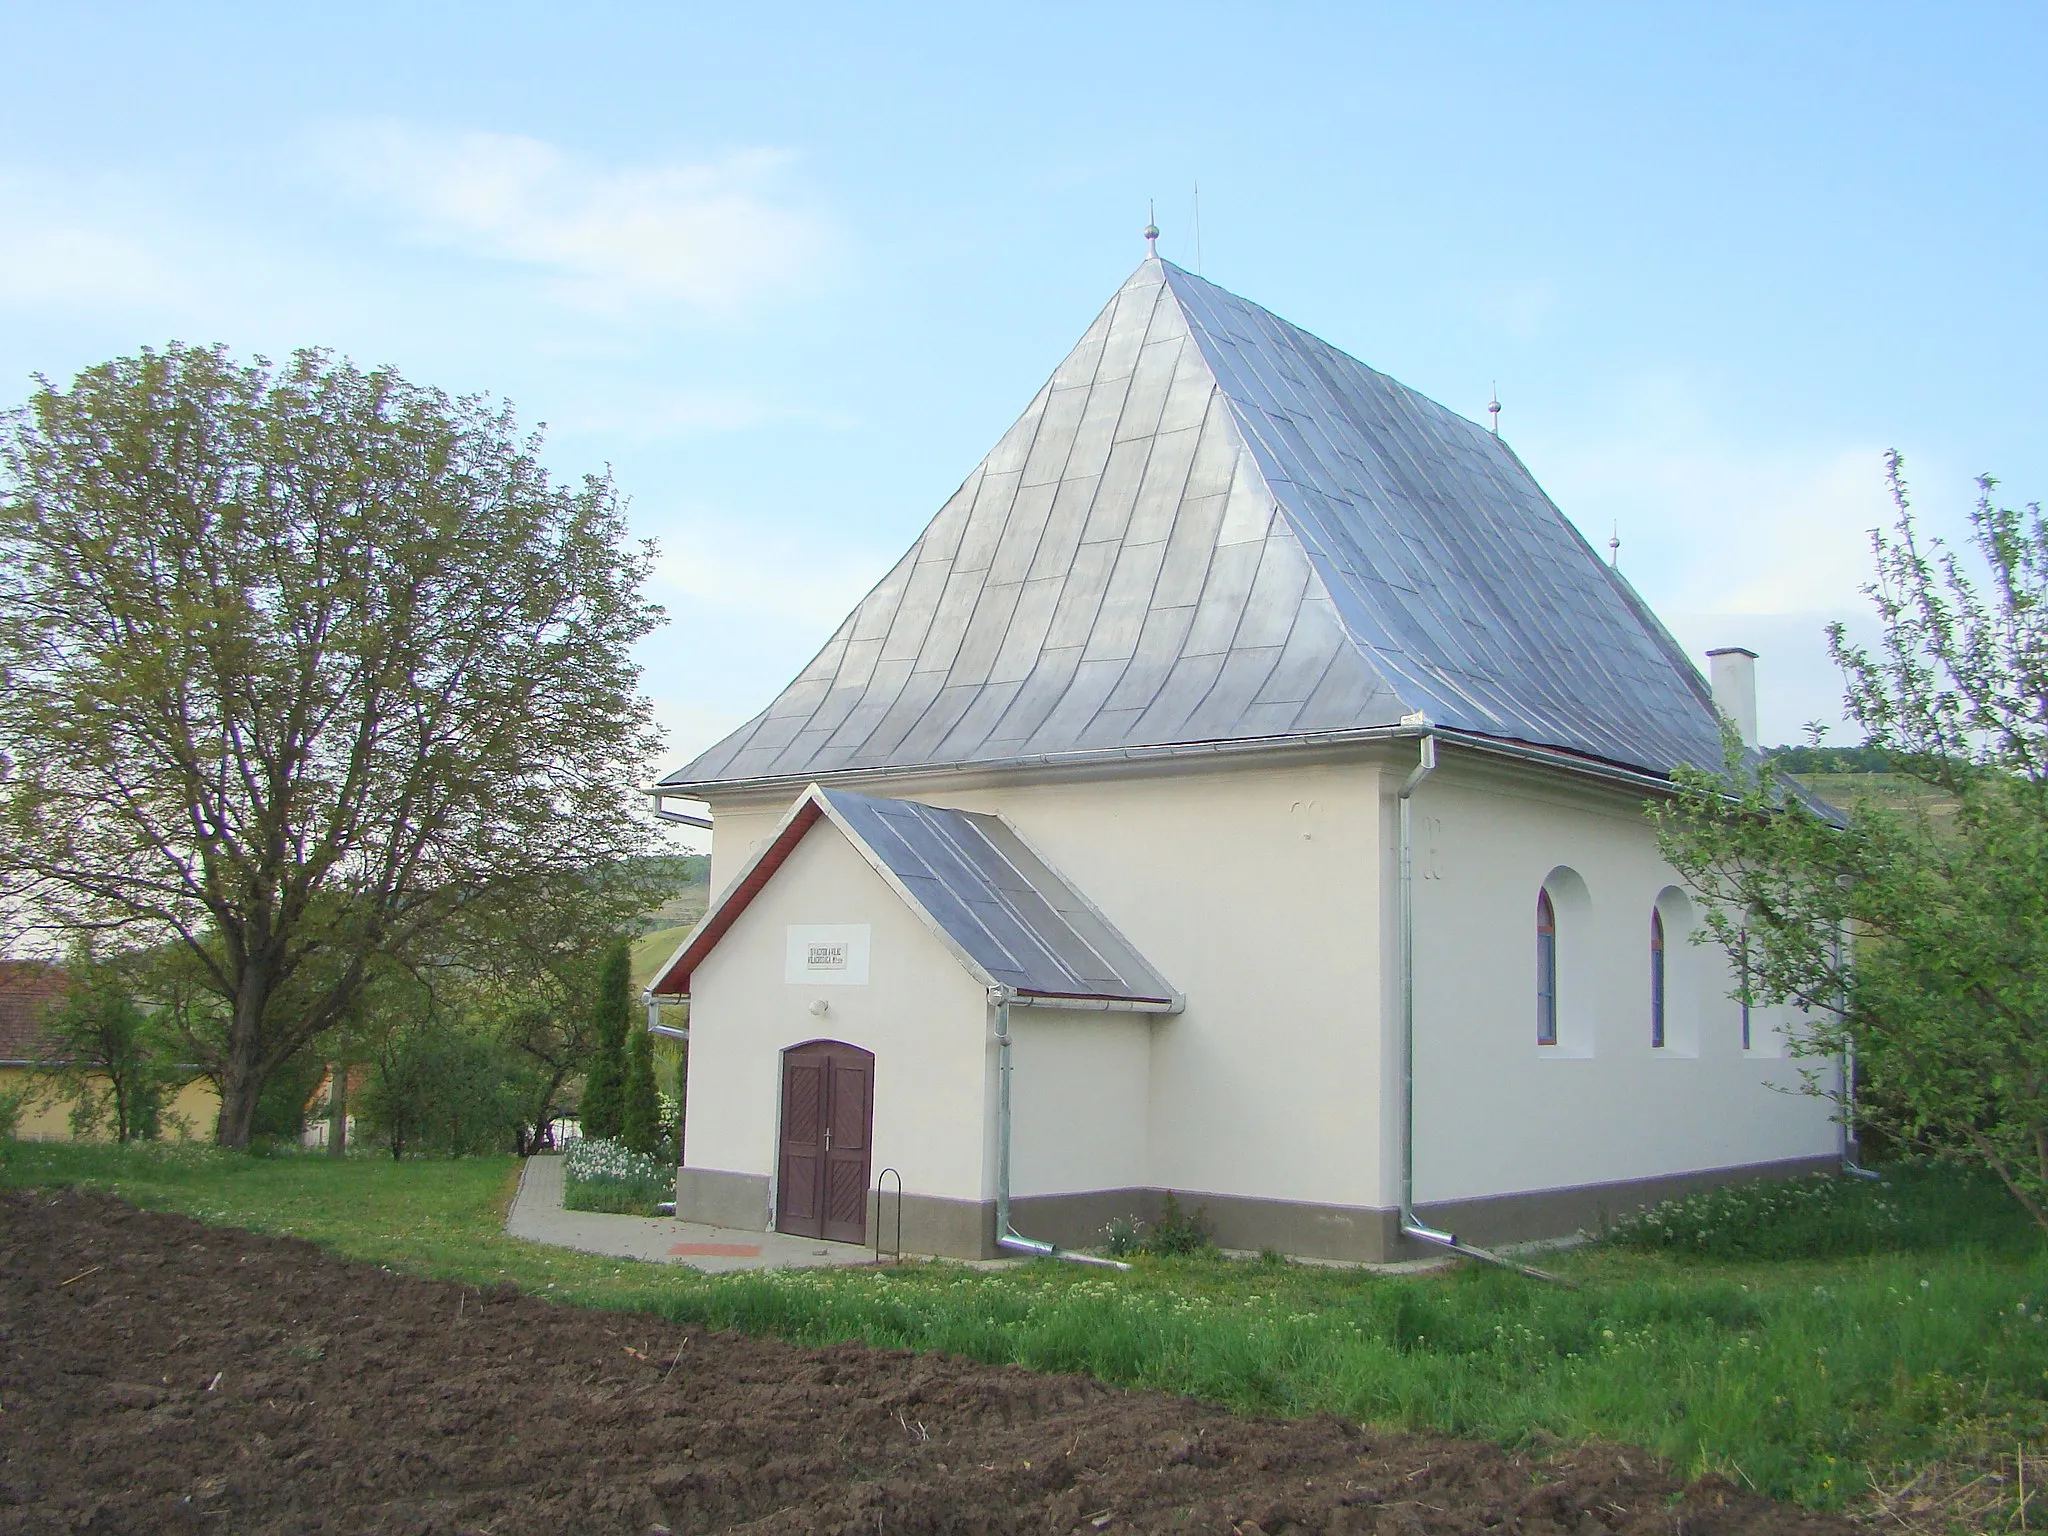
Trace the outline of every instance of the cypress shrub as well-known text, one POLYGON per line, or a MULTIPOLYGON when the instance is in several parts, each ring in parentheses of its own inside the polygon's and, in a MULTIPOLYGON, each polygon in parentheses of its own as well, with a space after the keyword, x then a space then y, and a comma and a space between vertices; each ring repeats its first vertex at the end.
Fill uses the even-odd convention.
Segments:
POLYGON ((622 1134, 625 1109, 626 1044, 631 1012, 630 985, 630 952, 626 939, 616 939, 606 954, 600 974, 595 1005, 594 1047, 579 1107, 582 1135, 595 1139, 616 1139, 622 1134))
POLYGON ((663 1139, 661 1105, 655 1077, 651 1035, 645 1028, 632 1030, 624 1083, 622 1123, 620 1138, 631 1152, 649 1156, 658 1155, 663 1139))

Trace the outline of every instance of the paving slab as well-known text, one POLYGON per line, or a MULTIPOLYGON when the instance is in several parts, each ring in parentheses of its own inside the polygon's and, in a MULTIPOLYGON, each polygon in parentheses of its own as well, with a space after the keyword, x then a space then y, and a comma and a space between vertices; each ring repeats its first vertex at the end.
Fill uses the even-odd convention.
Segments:
POLYGON ((677 1264, 712 1273, 871 1264, 874 1252, 866 1246, 802 1238, 770 1231, 749 1231, 676 1220, 566 1210, 563 1205, 565 1179, 561 1155, 541 1154, 527 1158, 506 1225, 509 1236, 595 1254, 677 1264))

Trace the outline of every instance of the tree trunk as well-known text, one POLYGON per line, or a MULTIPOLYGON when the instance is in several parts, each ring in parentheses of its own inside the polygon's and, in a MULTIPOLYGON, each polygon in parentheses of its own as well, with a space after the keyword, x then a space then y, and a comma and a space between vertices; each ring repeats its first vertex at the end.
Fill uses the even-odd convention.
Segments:
POLYGON ((245 1150, 248 1146, 260 1085, 253 1082, 231 1062, 223 1074, 220 1112, 217 1126, 216 1145, 223 1149, 245 1150))
POLYGON ((327 1150, 329 1157, 345 1157, 347 1129, 347 1079, 348 1067, 345 1062, 337 1061, 330 1068, 331 1076, 327 1118, 328 1127, 327 1150))
POLYGON ((219 1148, 244 1151, 248 1146, 254 1114, 265 1081, 260 1060, 261 1026, 271 988, 269 968, 252 957, 245 961, 239 976, 220 1079, 221 1105, 216 1138, 219 1148))

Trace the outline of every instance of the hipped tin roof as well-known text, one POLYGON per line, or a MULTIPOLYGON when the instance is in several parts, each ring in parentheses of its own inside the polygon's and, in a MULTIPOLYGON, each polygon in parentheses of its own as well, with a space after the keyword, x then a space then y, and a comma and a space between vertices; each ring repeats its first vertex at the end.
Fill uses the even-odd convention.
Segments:
POLYGON ((831 790, 812 785, 658 975, 651 989, 658 995, 688 995, 692 973, 774 876, 803 837, 822 820, 828 820, 982 985, 1007 987, 1023 1003, 1178 1011, 1179 996, 1148 962, 1076 889, 1032 850, 1002 817, 831 790))
POLYGON ((1706 682, 1626 581, 1588 546, 1507 446, 1489 432, 1255 305, 1162 260, 1144 261, 1006 435, 806 669, 763 713, 662 782, 680 791, 861 770, 986 763, 1205 742, 1285 742, 1306 734, 1428 723, 1664 774, 1678 763, 1721 764, 1720 724, 1706 682))

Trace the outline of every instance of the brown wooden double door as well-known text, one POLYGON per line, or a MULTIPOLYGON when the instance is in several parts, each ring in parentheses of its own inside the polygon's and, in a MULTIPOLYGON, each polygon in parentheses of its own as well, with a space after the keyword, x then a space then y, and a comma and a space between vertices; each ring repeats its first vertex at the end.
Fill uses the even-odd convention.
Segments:
POLYGON ((776 1209, 776 1230, 797 1235, 856 1243, 865 1242, 871 1143, 873 1054, 842 1042, 819 1041, 792 1048, 783 1053, 781 1131, 776 1209))

